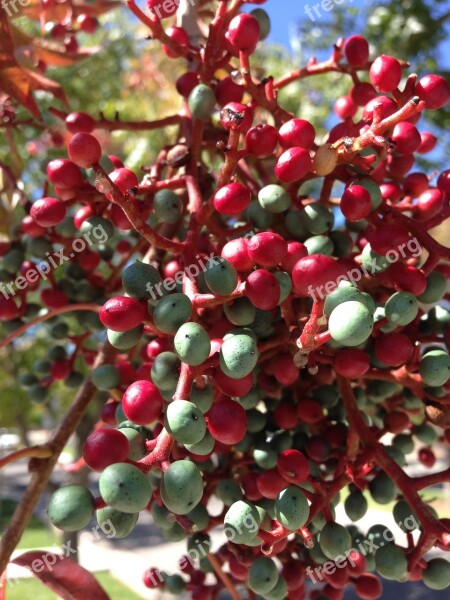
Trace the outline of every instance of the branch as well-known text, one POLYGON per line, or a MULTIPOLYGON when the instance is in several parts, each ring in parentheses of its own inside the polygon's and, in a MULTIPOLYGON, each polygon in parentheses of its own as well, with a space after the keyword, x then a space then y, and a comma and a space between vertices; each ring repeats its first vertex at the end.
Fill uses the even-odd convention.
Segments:
MULTIPOLYGON (((5 571, 12 553, 19 542, 24 531, 27 526, 39 499, 46 487, 49 478, 63 449, 80 422, 93 396, 97 390, 89 377, 81 387, 72 405, 65 415, 47 444, 52 450, 52 455, 45 459, 32 459, 29 466, 32 476, 30 482, 3 535, 0 545, 0 574, 5 571)), ((117 352, 107 341, 98 353, 93 369, 103 364, 111 362, 117 352)))
POLYGON ((34 446, 18 450, 6 456, 0 460, 0 469, 13 462, 20 460, 24 458, 48 458, 52 456, 53 452, 52 448, 48 445, 42 445, 38 446, 34 446))

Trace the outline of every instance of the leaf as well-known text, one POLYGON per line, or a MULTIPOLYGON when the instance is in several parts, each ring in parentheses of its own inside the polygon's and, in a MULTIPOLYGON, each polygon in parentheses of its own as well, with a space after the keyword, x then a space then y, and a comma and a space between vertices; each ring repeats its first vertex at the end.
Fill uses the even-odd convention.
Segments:
POLYGON ((96 580, 91 573, 70 559, 62 555, 40 550, 26 552, 12 561, 13 563, 30 569, 32 573, 63 600, 111 600, 96 580))
POLYGON ((27 108, 36 118, 40 119, 40 112, 32 93, 33 91, 42 90, 52 93, 55 97, 60 99, 67 107, 68 103, 64 91, 60 85, 45 77, 22 67, 18 65, 14 56, 14 45, 8 19, 4 11, 0 11, 0 38, 2 42, 0 53, 0 90, 27 108))

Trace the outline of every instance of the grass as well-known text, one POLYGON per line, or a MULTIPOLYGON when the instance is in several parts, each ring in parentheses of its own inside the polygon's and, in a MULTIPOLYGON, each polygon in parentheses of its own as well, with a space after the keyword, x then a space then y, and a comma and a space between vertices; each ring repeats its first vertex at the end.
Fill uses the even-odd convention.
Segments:
MULTIPOLYGON (((38 518, 33 515, 26 529, 18 546, 19 549, 42 548, 48 547, 58 543, 58 539, 50 528, 38 518)), ((7 498, 0 501, 0 530, 3 531, 9 522, 17 505, 15 501, 7 498)))
MULTIPOLYGON (((58 596, 51 591, 38 580, 33 578, 18 580, 18 583, 9 583, 7 590, 7 596, 8 600, 23 600, 26 598, 31 598, 34 600, 57 600, 58 596)), ((142 598, 136 594, 116 579, 108 572, 99 572, 94 575, 109 596, 111 600, 122 600, 126 597, 126 600, 142 600, 142 598)))

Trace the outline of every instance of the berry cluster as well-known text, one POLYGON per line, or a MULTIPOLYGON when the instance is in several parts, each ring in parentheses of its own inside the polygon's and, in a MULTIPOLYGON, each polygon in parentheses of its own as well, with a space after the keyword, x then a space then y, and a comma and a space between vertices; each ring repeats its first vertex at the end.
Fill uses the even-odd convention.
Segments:
MULTIPOLYGON (((423 501, 417 492, 448 480, 450 470, 411 478, 403 469, 412 454, 428 469, 437 461, 432 446, 438 441, 450 444, 450 313, 446 306, 450 250, 438 243, 429 231, 449 217, 450 170, 435 176, 413 168, 418 154, 431 153, 438 140, 421 126, 422 112, 442 108, 450 99, 450 86, 439 75, 404 75, 405 63, 386 54, 370 60, 368 42, 358 34, 338 41, 329 61, 309 65, 279 80, 254 78, 250 59, 271 25, 263 8, 239 14, 239 2, 219 2, 205 45, 197 48, 182 27, 164 28, 155 2, 149 0, 150 17, 129 0, 128 5, 172 59, 189 60, 190 68, 175 82, 182 109, 170 122, 180 124, 179 138, 166 146, 142 181, 117 156, 105 154, 95 131, 122 126, 87 114, 51 112, 64 120, 70 136, 66 155, 47 163, 47 194, 29 205, 15 240, 0 244, 0 281, 8 281, 19 271, 23 276, 56 247, 69 248, 79 236, 102 231, 106 238, 82 252, 45 285, 36 280, 13 298, 0 299, 0 318, 8 333, 4 346, 34 324, 47 321, 51 337, 59 343, 20 380, 34 402, 45 402, 55 381, 80 390, 73 406, 85 408, 94 394, 106 400, 96 430, 87 437, 77 469, 86 466, 99 473, 99 497, 75 483, 54 492, 47 511, 52 524, 68 532, 83 529, 95 514, 100 526, 108 518, 121 538, 133 531, 140 511, 150 511, 167 541, 187 540, 187 548, 202 555, 195 564, 181 561, 182 575, 146 571, 144 583, 177 594, 187 589, 194 600, 213 600, 224 585, 236 600, 240 585, 268 600, 305 597, 308 574, 321 572, 322 586, 309 594, 310 599, 340 600, 351 583, 362 600, 375 600, 383 595, 379 576, 396 581, 421 580, 433 591, 450 587, 450 562, 424 556, 433 547, 450 550, 450 523, 423 501), (349 78, 349 94, 336 100, 334 111, 341 121, 321 140, 312 124, 287 112, 277 101, 278 92, 292 81, 332 71, 349 78), (335 522, 335 509, 344 493, 347 519, 357 523, 368 511, 368 496, 381 505, 395 502, 393 513, 400 530, 394 534, 379 523, 366 532, 335 522), (208 531, 222 524, 225 543, 213 554, 208 531), (362 553, 360 542, 365 537, 375 543, 390 538, 371 554, 362 553), (223 503, 220 515, 209 514, 210 499, 223 503), (79 331, 74 333, 65 315, 73 310, 79 331), (421 532, 417 540, 406 524, 412 518, 421 532), (83 364, 91 370, 89 380, 83 383, 83 364), (215 585, 205 578, 210 571, 217 575, 215 585), (218 173, 209 170, 221 158, 218 173), (237 69, 240 77, 222 76, 237 69)), ((4 547, 11 550, 15 534, 8 530, 4 547)), ((53 37, 68 33, 54 25, 53 37)))

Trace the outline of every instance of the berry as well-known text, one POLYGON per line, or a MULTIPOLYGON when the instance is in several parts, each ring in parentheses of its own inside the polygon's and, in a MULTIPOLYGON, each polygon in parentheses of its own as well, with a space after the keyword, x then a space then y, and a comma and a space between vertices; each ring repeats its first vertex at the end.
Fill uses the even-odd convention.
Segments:
POLYGON ((226 35, 229 42, 235 51, 241 51, 247 54, 251 54, 253 53, 260 38, 260 27, 256 18, 249 14, 239 14, 230 21, 226 35))
POLYGON ((161 277, 159 271, 154 267, 139 261, 135 261, 125 269, 122 275, 122 284, 125 292, 130 296, 139 300, 151 298, 152 293, 152 289, 155 289, 161 281, 161 277))
POLYGON ((153 383, 143 380, 133 382, 128 388, 122 397, 122 408, 126 418, 139 425, 148 425, 152 423, 160 417, 162 410, 162 398, 158 389, 153 383))
POLYGON ((252 128, 246 133, 245 145, 248 152, 258 158, 264 158, 272 155, 277 147, 278 141, 278 133, 276 129, 269 125, 263 125, 261 124, 252 128))
POLYGON ((313 145, 316 134, 314 127, 310 122, 303 119, 299 119, 295 118, 288 121, 282 125, 278 133, 280 145, 286 150, 290 148, 297 147, 308 149, 313 145))
POLYGON ((182 293, 174 293, 158 301, 153 313, 153 317, 155 325, 159 331, 168 334, 175 334, 178 329, 191 317, 192 309, 192 304, 188 296, 182 293))
POLYGON ((85 113, 81 112, 73 112, 68 115, 65 120, 66 125, 69 132, 73 134, 80 133, 80 132, 87 133, 91 133, 95 127, 96 122, 91 116, 85 113))
POLYGON ((187 460, 179 460, 174 462, 164 471, 161 486, 161 498, 165 506, 172 512, 177 515, 183 515, 188 513, 198 505, 203 495, 203 479, 200 471, 194 463, 187 460))
POLYGON ((182 444, 197 444, 204 438, 206 431, 206 426, 204 418, 200 410, 191 402, 183 400, 175 400, 169 404, 166 411, 165 422, 167 430, 174 438, 178 442, 182 444))
POLYGON ((389 93, 396 89, 400 82, 402 75, 402 68, 398 60, 390 56, 385 55, 381 55, 372 63, 369 73, 371 82, 381 93, 389 93))
POLYGON ((445 384, 450 377, 450 356, 446 351, 437 349, 425 353, 420 362, 420 374, 424 383, 428 386, 437 387, 445 384))
POLYGON ((261 189, 258 195, 258 200, 262 208, 272 213, 281 213, 288 209, 291 205, 291 200, 289 194, 281 186, 272 184, 261 189))
POLYGON ((240 103, 234 102, 229 102, 222 108, 220 115, 220 122, 223 127, 228 130, 237 130, 243 133, 245 133, 249 131, 252 125, 254 116, 251 108, 240 103))
POLYGON ((248 575, 248 587, 254 592, 258 594, 267 594, 274 589, 279 577, 278 569, 274 561, 270 558, 266 557, 257 558, 250 567, 248 575))
MULTIPOLYGON (((173 40, 177 44, 182 47, 189 47, 189 37, 185 29, 178 27, 169 27, 165 32, 167 36, 173 40)), ((163 43, 162 48, 166 55, 171 58, 176 58, 181 55, 177 49, 173 50, 163 43)))
POLYGON ((421 135, 413 124, 406 122, 401 122, 394 127, 392 139, 395 143, 395 151, 401 154, 411 154, 417 151, 421 143, 421 135))
POLYGON ((383 588, 379 578, 374 575, 370 573, 365 573, 358 578, 355 583, 355 590, 359 598, 363 600, 376 600, 382 596, 383 588))
POLYGON ((112 508, 125 513, 135 513, 145 509, 150 500, 151 494, 151 485, 149 480, 138 468, 131 464, 125 463, 117 463, 109 466, 100 474, 99 485, 100 493, 104 501, 112 508))
POLYGON ((369 46, 367 40, 363 37, 359 35, 353 35, 346 40, 344 47, 344 54, 350 66, 354 68, 359 68, 365 66, 369 58, 369 46))
POLYGON ((205 282, 211 292, 220 295, 229 295, 236 289, 238 282, 238 276, 237 272, 232 264, 224 258, 213 258, 208 261, 204 272, 205 282))
POLYGON ((346 219, 352 222, 364 219, 368 216, 372 209, 371 197, 369 191, 365 188, 359 185, 354 185, 347 188, 342 196, 340 206, 342 212, 346 219))
POLYGON ((237 238, 226 243, 222 249, 221 256, 229 261, 234 266, 237 271, 247 271, 253 268, 254 264, 250 258, 248 252, 248 242, 246 238, 237 238))
POLYGON ((320 548, 327 558, 332 560, 336 559, 338 555, 343 555, 352 548, 352 539, 347 529, 338 523, 328 522, 322 529, 320 533, 319 540, 320 548))
POLYGON ((278 495, 274 507, 277 520, 285 527, 293 531, 297 530, 305 524, 309 516, 309 506, 305 496, 299 488, 295 486, 289 486, 278 495))
POLYGON ((398 580, 404 578, 407 572, 407 557, 402 549, 394 544, 390 543, 376 549, 375 558, 376 569, 385 579, 398 580))
POLYGON ((183 211, 183 204, 180 198, 175 193, 170 190, 160 190, 155 195, 153 202, 153 208, 158 221, 165 223, 177 223, 181 218, 183 211))
POLYGON ((124 462, 128 456, 130 450, 130 446, 126 437, 119 431, 115 429, 102 429, 89 435, 84 444, 82 449, 83 457, 87 465, 92 469, 96 471, 102 471, 108 466, 114 463, 120 462, 124 462))
POLYGON ((348 378, 357 378, 362 376, 370 369, 370 359, 366 352, 355 348, 346 348, 339 351, 334 360, 334 367, 339 374, 348 378))
POLYGON ((245 283, 245 293, 248 298, 255 307, 261 310, 269 310, 277 306, 280 298, 281 292, 280 284, 274 275, 265 269, 257 269, 248 276, 245 283))
POLYGON ((69 142, 68 150, 69 158, 79 167, 87 169, 91 167, 100 161, 102 154, 101 146, 96 138, 89 133, 80 132, 75 134, 69 142))
POLYGON ((64 189, 71 188, 78 188, 83 185, 83 179, 80 171, 77 165, 75 165, 72 161, 65 159, 54 159, 48 163, 46 171, 48 179, 54 184, 64 189))
POLYGON ((260 516, 256 507, 251 502, 239 500, 232 504, 226 513, 224 519, 224 530, 225 534, 230 541, 236 544, 246 544, 252 541, 256 536, 260 522, 260 516))
POLYGON ((251 237, 248 241, 247 247, 249 256, 254 263, 267 268, 274 267, 284 259, 287 253, 287 242, 278 234, 270 232, 261 232, 251 237))
POLYGON ((215 208, 219 213, 227 215, 237 215, 247 208, 251 199, 251 192, 247 187, 239 183, 231 183, 225 185, 216 192, 213 199, 215 208))
POLYGON ((427 565, 422 574, 424 583, 429 589, 436 590, 442 590, 448 588, 450 585, 450 563, 446 560, 442 558, 435 558, 428 561, 427 565))
POLYGON ((304 454, 294 449, 288 449, 282 452, 281 452, 277 460, 277 469, 281 476, 287 481, 293 483, 300 483, 304 481, 309 477, 310 471, 309 464, 304 454))
POLYGON ((66 214, 66 209, 64 203, 55 198, 47 197, 36 201, 33 204, 30 211, 30 215, 37 224, 42 227, 53 227, 62 222, 66 214))
POLYGON ((108 300, 103 306, 99 314, 100 319, 104 326, 114 331, 121 332, 127 331, 141 324, 145 317, 145 310, 142 304, 135 299, 122 296, 117 296, 108 300))
POLYGON ((205 121, 209 120, 216 104, 216 98, 213 90, 205 84, 198 84, 192 91, 189 96, 188 103, 191 114, 194 118, 205 121))
POLYGON ((245 411, 239 403, 230 399, 226 399, 215 402, 207 415, 207 426, 211 434, 215 439, 223 444, 230 445, 237 444, 244 438, 247 428, 247 418, 245 411))
POLYGON ((100 528, 107 536, 111 534, 111 528, 114 532, 113 535, 114 539, 121 539, 127 537, 134 529, 138 521, 139 513, 126 513, 113 509, 110 507, 106 507, 96 511, 96 517, 100 528))
POLYGON ((309 152, 303 148, 299 147, 294 147, 285 151, 279 158, 275 167, 275 175, 282 183, 292 183, 301 180, 310 171, 312 164, 309 152))
POLYGON ((58 528, 68 532, 81 530, 89 523, 94 513, 95 501, 90 491, 82 485, 71 484, 62 487, 52 494, 47 511, 50 520, 53 525, 58 528))
POLYGON ((413 351, 413 345, 410 339, 405 335, 401 333, 389 333, 379 336, 375 343, 375 353, 378 359, 385 364, 391 366, 398 366, 405 363, 411 358, 413 351))
POLYGON ((333 311, 330 316, 328 325, 331 336, 334 340, 346 346, 357 346, 367 340, 372 332, 373 326, 373 317, 369 310, 361 302, 355 301, 348 301, 337 306, 333 311))
POLYGON ((450 101, 450 87, 446 81, 441 77, 435 74, 431 74, 423 77, 417 82, 415 91, 419 98, 425 102, 427 109, 432 110, 431 109, 435 110, 443 107, 450 101))
POLYGON ((211 348, 211 344, 209 336, 205 329, 199 323, 189 322, 181 326, 176 333, 174 340, 174 348, 181 361, 192 366, 197 366, 204 362, 209 356, 211 348))

